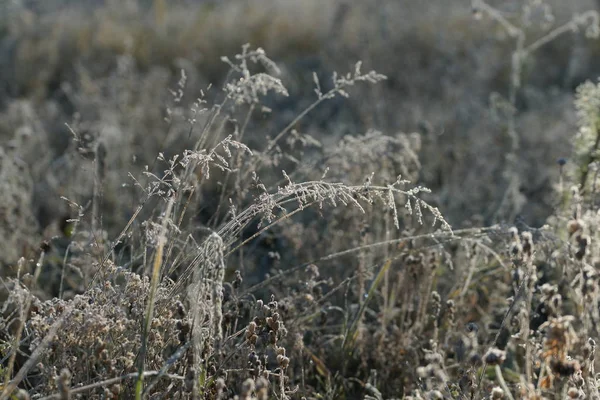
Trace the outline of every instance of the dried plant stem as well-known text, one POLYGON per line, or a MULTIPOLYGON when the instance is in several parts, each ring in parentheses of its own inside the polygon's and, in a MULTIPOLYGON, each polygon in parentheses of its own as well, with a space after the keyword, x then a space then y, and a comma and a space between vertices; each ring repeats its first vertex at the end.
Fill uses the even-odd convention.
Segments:
MULTIPOLYGON (((70 394, 79 394, 96 388, 103 387, 113 384, 118 383, 125 380, 139 377, 139 373, 131 373, 118 377, 109 379, 83 386, 75 388, 70 388, 70 394)), ((185 377, 173 374, 165 374, 160 371, 146 371, 143 373, 144 377, 151 377, 162 376, 166 378, 171 379, 183 381, 185 377)), ((39 400, 55 400, 61 398, 61 394, 56 393, 52 395, 40 398, 39 400)))
MULTIPOLYGON (((358 304, 362 306, 368 300, 365 296, 367 274, 369 273, 367 266, 368 250, 364 250, 359 253, 358 257, 357 278, 357 282, 358 304)), ((360 354, 364 354, 362 347, 362 342, 360 339, 363 329, 363 324, 364 314, 360 314, 357 320, 356 333, 356 339, 359 349, 360 354)), ((361 239, 361 243, 366 244, 368 239, 366 234, 361 239)))
POLYGON ((289 398, 287 397, 285 390, 285 375, 283 370, 282 368, 279 374, 279 379, 280 395, 280 399, 284 400, 289 398))
MULTIPOLYGON (((13 343, 14 350, 9 358, 8 365, 5 370, 4 385, 7 390, 11 385, 9 383, 13 371, 14 365, 20 344, 23 331, 25 327, 25 322, 27 319, 33 298, 33 294, 28 290, 27 295, 26 304, 21 309, 18 328, 13 343)), ((42 267, 45 254, 43 250, 38 260, 34 273, 31 290, 35 288, 42 267)), ((6 390, 5 390, 0 398, 2 399, 6 390)), ((18 383, 16 383, 11 391, 15 388, 18 383)), ((16 381, 15 377, 11 383, 16 381)))
POLYGON ((544 378, 547 366, 545 361, 542 361, 539 374, 537 383, 536 387, 539 388, 543 387, 541 386, 544 378))
POLYGON ((91 288, 100 275, 104 269, 104 266, 108 261, 111 257, 113 252, 122 239, 123 239, 133 224, 133 223, 145 205, 150 199, 153 195, 149 193, 142 203, 136 209, 124 228, 119 234, 116 239, 113 243, 110 249, 102 260, 101 264, 98 269, 98 270, 94 275, 87 288, 91 288))
POLYGON ((460 295, 461 300, 466 294, 472 281, 473 275, 476 269, 476 262, 475 258, 472 258, 469 263, 469 268, 467 278, 466 278, 462 289, 460 295))
POLYGON ((590 10, 576 15, 566 23, 554 29, 542 37, 533 42, 524 49, 527 55, 533 52, 562 35, 576 31, 583 21, 593 20, 598 17, 598 12, 595 10, 590 10))
MULTIPOLYGON (((188 349, 192 344, 191 341, 188 341, 176 351, 169 358, 161 368, 159 371, 153 371, 151 376, 155 378, 148 383, 143 393, 147 393, 158 383, 161 378, 166 377, 173 376, 167 373, 167 371, 172 365, 183 357, 186 353, 188 349)), ((145 375, 149 376, 146 370, 145 375)), ((183 379, 185 377, 180 377, 183 379)))
POLYGON ((373 280, 367 293, 367 297, 361 305, 351 324, 349 326, 344 335, 342 346, 345 357, 352 347, 353 348, 360 333, 358 329, 363 316, 366 310, 367 305, 372 298, 374 297, 375 291, 379 286, 385 274, 389 269, 392 263, 392 260, 387 260, 380 268, 377 274, 373 280))
MULTIPOLYGON (((180 213, 179 218, 177 222, 177 228, 181 228, 183 221, 184 216, 190 204, 192 198, 195 192, 195 188, 192 188, 190 191, 186 201, 180 213)), ((175 247, 175 242, 170 242, 166 254, 166 259, 170 259, 172 252, 175 247)), ((167 275, 172 272, 172 268, 167 271, 167 275)), ((177 263, 173 262, 171 268, 177 263)))
POLYGON ((533 365, 531 344, 529 339, 530 323, 530 312, 532 305, 533 297, 533 293, 535 289, 535 278, 536 274, 535 267, 532 263, 532 261, 529 261, 528 269, 529 269, 527 290, 526 305, 525 303, 526 317, 522 319, 524 323, 523 330, 523 338, 525 341, 525 347, 526 351, 525 358, 525 367, 527 383, 530 386, 533 382, 533 365))
MULTIPOLYGON (((513 301, 504 315, 499 328, 492 343, 494 346, 497 343, 502 331, 502 329, 509 317, 512 313, 518 300, 522 294, 523 290, 527 290, 530 288, 526 288, 526 284, 525 280, 529 279, 528 275, 518 288, 514 297, 513 301)), ((478 394, 481 389, 481 384, 483 380, 487 366, 487 362, 484 361, 483 366, 479 375, 474 396, 478 394)))
POLYGON ((135 389, 135 396, 136 400, 141 400, 142 397, 145 360, 148 336, 150 331, 154 312, 155 300, 159 282, 163 256, 163 252, 166 239, 167 226, 173 205, 173 199, 171 198, 168 203, 164 214, 160 233, 157 239, 158 242, 152 270, 147 309, 145 317, 145 322, 142 334, 142 341, 139 358, 139 374, 135 389))
POLYGON ((514 400, 514 398, 503 377, 502 371, 500 365, 496 365, 495 368, 496 376, 500 385, 504 392, 504 393, 509 400, 514 400))
MULTIPOLYGON (((240 171, 242 166, 242 162, 244 151, 238 151, 234 165, 236 173, 234 181, 234 194, 237 198, 237 202, 241 204, 242 198, 242 192, 240 184, 241 180, 241 175, 240 171)), ((229 183, 233 171, 227 171, 223 185, 224 189, 221 193, 216 212, 214 214, 213 229, 216 229, 222 205, 225 203, 225 198, 227 193, 226 189, 229 183)), ((239 136, 235 138, 237 141, 241 142, 256 106, 255 104, 251 104, 245 118, 241 128, 239 132, 239 136)))

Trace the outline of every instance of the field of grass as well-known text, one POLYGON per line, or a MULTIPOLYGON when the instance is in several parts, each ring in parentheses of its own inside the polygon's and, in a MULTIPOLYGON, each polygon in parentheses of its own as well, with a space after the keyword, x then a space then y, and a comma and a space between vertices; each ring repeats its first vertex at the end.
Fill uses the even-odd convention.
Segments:
POLYGON ((600 3, 592 1, 323 0, 0 0, 0 400, 7 399, 478 399, 600 399, 595 351, 600 334, 600 198, 600 3))

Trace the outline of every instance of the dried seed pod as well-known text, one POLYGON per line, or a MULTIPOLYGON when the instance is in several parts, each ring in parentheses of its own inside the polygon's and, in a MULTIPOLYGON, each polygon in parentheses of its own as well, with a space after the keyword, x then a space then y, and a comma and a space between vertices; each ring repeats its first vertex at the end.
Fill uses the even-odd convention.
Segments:
POLYGON ((491 395, 491 399, 494 400, 500 400, 504 398, 504 390, 499 387, 494 387, 492 390, 491 395))
POLYGON ((563 361, 559 360, 555 360, 551 362, 551 368, 554 373, 560 376, 564 377, 568 377, 574 374, 580 370, 580 363, 576 360, 571 360, 563 361))
POLYGON ((574 219, 572 219, 568 221, 567 226, 567 230, 570 236, 579 231, 583 229, 583 224, 580 220, 574 219))
POLYGON ((497 348, 491 348, 485 353, 484 358, 484 360, 486 364, 491 365, 500 365, 505 361, 506 357, 506 352, 497 348))

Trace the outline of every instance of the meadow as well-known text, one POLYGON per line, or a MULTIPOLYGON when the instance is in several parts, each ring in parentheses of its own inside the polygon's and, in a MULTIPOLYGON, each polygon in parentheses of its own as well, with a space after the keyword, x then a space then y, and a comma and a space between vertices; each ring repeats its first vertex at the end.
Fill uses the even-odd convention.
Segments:
POLYGON ((366 400, 417 399, 600 399, 596 354, 600 322, 600 181, 600 3, 592 1, 392 0, 249 0, 4 0, 0 6, 0 399, 362 399, 366 400))

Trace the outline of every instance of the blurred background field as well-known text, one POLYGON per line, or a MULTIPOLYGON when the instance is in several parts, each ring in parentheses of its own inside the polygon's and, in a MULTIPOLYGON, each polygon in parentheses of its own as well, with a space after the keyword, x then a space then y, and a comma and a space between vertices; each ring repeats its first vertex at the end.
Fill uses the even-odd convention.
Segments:
MULTIPOLYGON (((499 99, 508 97, 514 42, 497 22, 476 18, 468 1, 322 1, 318 0, 192 1, 55 1, 5 0, 0 11, 0 143, 5 150, 16 145, 27 173, 18 172, 24 188, 21 217, 37 221, 38 234, 66 213, 66 205, 56 197, 86 188, 67 181, 77 179, 76 166, 65 155, 72 135, 64 124, 78 121, 96 134, 110 137, 107 150, 112 167, 109 178, 115 192, 128 174, 149 163, 159 151, 178 151, 185 145, 185 137, 163 121, 170 97, 183 69, 188 79, 180 107, 187 107, 211 82, 217 88, 224 78, 223 56, 233 56, 244 43, 262 47, 283 69, 282 79, 292 95, 272 104, 274 118, 261 122, 261 133, 275 132, 313 100, 312 71, 325 79, 335 70, 344 71, 361 59, 365 69, 374 69, 389 77, 383 85, 358 88, 349 99, 335 100, 319 108, 297 127, 333 146, 343 135, 356 135, 374 128, 386 133, 417 132, 421 134, 419 157, 424 167, 418 179, 436 194, 435 201, 452 224, 487 223, 521 217, 530 225, 540 225, 552 209, 548 197, 559 170, 555 159, 565 156, 576 125, 572 103, 574 88, 587 79, 595 79, 600 71, 600 42, 586 39, 583 31, 567 34, 539 49, 526 63, 517 100, 516 123, 523 139, 516 159, 523 183, 519 190, 524 200, 498 215, 499 197, 503 192, 504 156, 510 144, 501 114, 507 112, 499 99)), ((524 21, 521 1, 490 2, 526 30, 530 41, 540 36, 548 20, 538 8, 524 21)), ((568 20, 575 13, 599 6, 591 1, 551 1, 554 25, 568 20)), ((106 219, 107 227, 117 229, 128 216, 123 206, 106 219)), ((118 193, 106 193, 105 207, 112 210, 118 193)), ((8 181, 9 167, 3 168, 4 182, 8 181)), ((259 134, 251 139, 257 144, 264 140, 259 134)))

